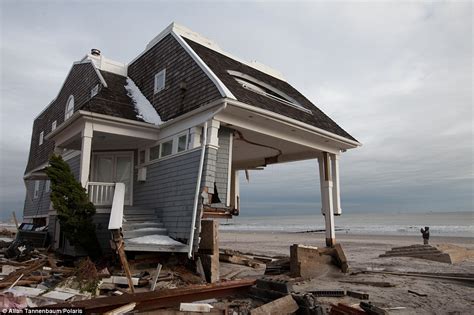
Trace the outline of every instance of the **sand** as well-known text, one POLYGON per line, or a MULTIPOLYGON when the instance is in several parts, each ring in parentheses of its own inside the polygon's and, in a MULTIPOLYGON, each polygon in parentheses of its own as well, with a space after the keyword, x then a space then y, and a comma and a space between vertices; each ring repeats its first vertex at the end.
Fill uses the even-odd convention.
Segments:
MULTIPOLYGON (((299 290, 349 289, 370 294, 370 301, 380 306, 388 308, 393 307, 406 307, 402 310, 391 310, 389 314, 474 314, 474 289, 469 285, 454 281, 424 278, 404 277, 392 275, 372 274, 344 275, 335 268, 329 266, 322 276, 315 279, 300 282, 295 286, 299 290), (343 283, 338 281, 380 281, 393 283, 395 287, 381 288, 364 285, 343 283), (411 290, 428 295, 423 297, 412 294, 407 291, 411 290)), ((398 272, 464 273, 474 273, 474 237, 442 237, 432 236, 429 244, 449 244, 463 247, 469 249, 469 254, 464 261, 452 265, 438 262, 405 257, 379 258, 378 256, 393 247, 410 245, 423 243, 421 237, 409 236, 375 235, 343 234, 336 234, 337 242, 341 243, 344 249, 352 271, 365 270, 380 270, 398 272)), ((293 244, 299 244, 323 247, 325 236, 321 233, 306 233, 238 232, 220 231, 220 247, 263 255, 289 255, 289 247, 293 244)), ((325 302, 355 304, 360 300, 348 297, 342 298, 325 298, 320 300, 325 302)))

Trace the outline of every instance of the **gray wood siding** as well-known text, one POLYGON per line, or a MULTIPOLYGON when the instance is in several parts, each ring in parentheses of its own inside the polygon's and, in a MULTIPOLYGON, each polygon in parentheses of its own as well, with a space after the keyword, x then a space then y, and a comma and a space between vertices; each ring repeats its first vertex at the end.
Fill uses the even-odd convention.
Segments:
POLYGON ((76 180, 79 181, 80 171, 80 165, 81 155, 79 155, 77 156, 72 158, 66 161, 68 164, 76 180))
POLYGON ((157 111, 163 120, 168 120, 174 118, 215 100, 221 98, 220 93, 215 85, 199 66, 177 41, 172 35, 168 35, 153 47, 128 66, 128 76, 133 80, 157 111), (154 91, 154 75, 166 68, 165 89, 155 94, 154 91))
POLYGON ((50 192, 45 191, 45 187, 46 181, 44 180, 40 180, 39 191, 38 197, 34 199, 34 194, 35 180, 26 180, 26 191, 27 189, 25 200, 23 216, 32 216, 47 215, 50 205, 50 192))
POLYGON ((187 153, 152 164, 147 167, 147 180, 144 182, 139 182, 135 183, 134 192, 134 208, 149 209, 156 210, 164 225, 168 230, 170 237, 183 241, 188 241, 194 200, 196 182, 199 168, 200 154, 201 150, 195 150, 187 153))
POLYGON ((230 144, 230 139, 232 130, 227 128, 220 128, 218 136, 219 138, 219 148, 217 152, 216 160, 215 173, 215 181, 218 192, 218 194, 222 204, 226 205, 227 195, 228 182, 229 170, 230 144))
POLYGON ((73 66, 65 82, 56 99, 54 99, 44 112, 34 121, 31 140, 29 158, 25 173, 30 171, 46 162, 54 149, 54 141, 44 139, 43 145, 39 145, 39 135, 42 130, 45 136, 51 132, 52 122, 56 120, 58 126, 64 122, 64 118, 67 101, 70 95, 74 95, 74 111, 76 111, 85 103, 91 99, 90 92, 93 87, 101 82, 100 81, 93 67, 89 62, 82 64, 77 64, 73 66))

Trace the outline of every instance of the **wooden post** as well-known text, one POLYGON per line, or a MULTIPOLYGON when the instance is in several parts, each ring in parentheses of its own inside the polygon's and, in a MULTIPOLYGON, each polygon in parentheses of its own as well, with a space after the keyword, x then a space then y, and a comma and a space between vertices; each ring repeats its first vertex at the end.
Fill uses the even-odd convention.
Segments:
POLYGON ((201 231, 200 235, 201 239, 199 246, 199 251, 198 256, 200 257, 206 278, 209 283, 214 283, 219 281, 219 254, 218 231, 218 220, 201 220, 201 231))
POLYGON ((114 230, 112 231, 113 239, 117 253, 118 254, 123 268, 126 275, 129 286, 130 289, 132 293, 135 293, 131 273, 126 256, 126 254, 124 248, 124 244, 122 236, 119 230, 114 230))
POLYGON ((321 157, 318 158, 320 174, 321 197, 322 205, 322 212, 325 217, 326 239, 326 247, 332 247, 335 243, 335 233, 334 214, 333 191, 333 186, 332 177, 330 173, 331 167, 331 157, 328 152, 323 152, 321 157))
POLYGON ((93 130, 90 124, 86 123, 82 132, 82 145, 81 149, 80 172, 80 181, 82 186, 87 189, 87 185, 89 178, 91 159, 92 148, 92 144, 93 130))

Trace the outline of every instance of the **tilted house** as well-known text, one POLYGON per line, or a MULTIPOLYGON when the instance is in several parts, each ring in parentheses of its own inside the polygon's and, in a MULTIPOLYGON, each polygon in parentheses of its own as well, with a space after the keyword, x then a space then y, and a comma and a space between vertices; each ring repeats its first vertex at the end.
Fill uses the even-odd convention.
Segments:
POLYGON ((53 151, 62 155, 86 190, 97 209, 95 221, 99 238, 104 249, 109 248, 110 230, 123 229, 126 251, 186 252, 191 257, 198 248, 202 218, 230 218, 240 211, 239 171, 260 168, 270 164, 311 159, 319 160, 322 207, 326 222, 326 239, 328 246, 334 243, 334 215, 341 214, 338 164, 340 153, 361 144, 340 127, 287 82, 279 73, 260 64, 244 62, 224 52, 212 41, 173 23, 149 43, 143 52, 127 65, 108 60, 95 50, 73 65, 58 95, 34 120, 29 159, 24 177, 27 188, 23 221, 48 225, 48 231, 54 247, 67 254, 79 254, 81 249, 72 247, 63 239, 56 215, 49 199, 49 185, 44 170, 53 151))

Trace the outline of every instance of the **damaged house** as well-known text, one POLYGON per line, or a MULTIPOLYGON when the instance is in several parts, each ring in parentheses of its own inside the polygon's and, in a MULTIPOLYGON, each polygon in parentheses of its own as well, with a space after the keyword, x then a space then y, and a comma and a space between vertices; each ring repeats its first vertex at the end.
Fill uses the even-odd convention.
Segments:
POLYGON ((322 201, 322 213, 325 217, 327 246, 335 243, 334 216, 341 214, 338 162, 341 152, 357 147, 361 144, 345 131, 287 82, 278 72, 258 63, 243 61, 225 52, 213 42, 183 27, 173 23, 150 42, 142 53, 126 65, 106 58, 96 49, 72 66, 57 96, 34 120, 29 157, 24 177, 27 191, 22 222, 46 225, 52 247, 65 254, 80 255, 82 249, 73 247, 62 237, 60 225, 49 198, 50 186, 44 170, 52 153, 61 154, 97 208, 94 220, 103 250, 110 250, 111 231, 122 230, 126 251, 182 252, 192 257, 200 245, 201 221, 207 218, 231 218, 240 212, 239 173, 246 170, 259 169, 271 164, 313 159, 316 179, 318 164, 322 201))

